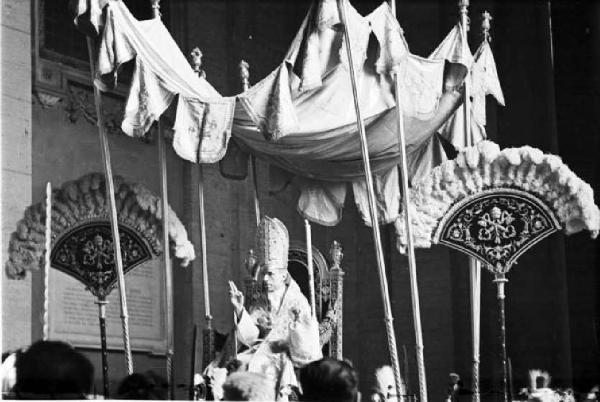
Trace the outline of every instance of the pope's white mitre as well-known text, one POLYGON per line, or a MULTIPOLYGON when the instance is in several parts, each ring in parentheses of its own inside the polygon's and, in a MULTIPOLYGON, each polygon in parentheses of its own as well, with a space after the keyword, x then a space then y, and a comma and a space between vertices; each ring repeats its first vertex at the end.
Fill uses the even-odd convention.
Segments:
POLYGON ((265 216, 261 220, 256 233, 256 246, 258 263, 261 265, 267 265, 273 268, 278 268, 287 269, 288 258, 289 240, 288 232, 284 224, 276 218, 272 218, 265 216))

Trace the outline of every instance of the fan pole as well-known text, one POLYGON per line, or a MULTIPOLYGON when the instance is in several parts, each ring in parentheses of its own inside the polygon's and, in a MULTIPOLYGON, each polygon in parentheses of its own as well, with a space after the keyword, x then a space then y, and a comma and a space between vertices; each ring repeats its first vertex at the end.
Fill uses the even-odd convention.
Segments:
MULTIPOLYGON (((402 190, 403 208, 405 212, 405 230, 407 238, 407 248, 412 305, 415 335, 420 401, 427 402, 427 388, 426 373, 424 357, 424 348, 420 312, 420 303, 416 267, 416 259, 414 249, 412 230, 412 225, 410 215, 410 200, 406 143, 400 94, 401 90, 399 76, 395 72, 394 77, 398 135, 399 148, 401 159, 401 167, 400 171, 402 186, 402 190)), ((392 6, 392 12, 395 18, 396 16, 395 0, 391 0, 392 6)))
POLYGON ((504 273, 497 273, 494 280, 497 285, 497 295, 499 310, 500 341, 502 366, 503 374, 502 380, 503 402, 509 402, 507 385, 508 381, 507 355, 506 340, 505 298, 505 285, 508 281, 504 273))
POLYGON ((403 395, 403 389, 401 381, 399 364, 393 320, 383 253, 380 235, 379 224, 376 208, 374 191, 365 126, 361 114, 356 74, 355 72, 350 39, 350 29, 346 15, 347 0, 337 0, 338 11, 340 15, 340 19, 344 27, 344 32, 345 46, 348 59, 350 78, 352 86, 354 105, 359 136, 360 136, 361 150, 365 173, 365 179, 367 187, 370 214, 372 226, 372 231, 375 247, 380 285, 383 301, 386 327, 390 357, 394 375, 397 395, 403 395))
POLYGON ((481 263, 476 259, 472 257, 469 257, 470 281, 471 322, 472 342, 472 393, 473 391, 472 400, 474 402, 480 402, 479 372, 480 364, 480 320, 481 290, 481 263))
POLYGON ((194 325, 193 329, 192 342, 192 347, 190 367, 189 387, 188 392, 188 400, 196 400, 195 394, 196 394, 195 382, 196 372, 196 358, 197 346, 198 330, 198 326, 194 325))
POLYGON ((102 363, 103 385, 103 393, 105 399, 109 399, 109 391, 108 368, 107 342, 106 335, 106 308, 107 302, 105 297, 97 297, 95 302, 98 306, 99 318, 100 338, 101 342, 101 359, 102 363))
POLYGON ((128 374, 133 374, 133 364, 130 340, 127 301, 119 232, 118 226, 114 186, 111 164, 109 144, 106 136, 103 115, 101 94, 98 88, 94 83, 96 73, 96 69, 93 56, 93 48, 91 39, 88 36, 87 41, 88 52, 90 63, 92 83, 96 110, 98 131, 105 174, 107 198, 109 202, 111 227, 112 232, 116 273, 120 299, 120 305, 123 341, 128 374))

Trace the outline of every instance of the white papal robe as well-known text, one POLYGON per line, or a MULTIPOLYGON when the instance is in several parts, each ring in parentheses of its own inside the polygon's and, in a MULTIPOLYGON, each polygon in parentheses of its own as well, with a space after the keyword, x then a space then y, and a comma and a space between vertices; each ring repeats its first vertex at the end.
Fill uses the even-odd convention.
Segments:
POLYGON ((311 314, 309 303, 294 280, 290 278, 289 284, 283 290, 278 306, 270 303, 266 297, 262 299, 255 305, 249 307, 248 312, 244 309, 238 320, 236 331, 236 336, 239 342, 246 345, 249 349, 238 354, 238 358, 246 367, 248 371, 263 374, 273 380, 276 385, 276 392, 282 400, 291 386, 298 386, 294 370, 322 357, 322 353, 319 342, 318 324, 316 320, 311 314))

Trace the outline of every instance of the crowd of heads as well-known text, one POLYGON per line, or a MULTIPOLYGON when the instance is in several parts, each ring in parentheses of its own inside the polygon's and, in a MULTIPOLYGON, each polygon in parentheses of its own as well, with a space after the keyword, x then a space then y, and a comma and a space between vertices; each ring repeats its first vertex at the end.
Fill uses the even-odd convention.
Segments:
MULTIPOLYGON (((87 399, 96 395, 94 391, 94 366, 86 356, 65 342, 55 341, 38 341, 24 351, 3 355, 2 375, 3 399, 87 399)), ((291 399, 307 401, 355 402, 359 400, 357 372, 349 362, 329 358, 325 358, 308 364, 298 371, 299 387, 293 390, 291 399)), ((229 373, 223 384, 223 400, 232 401, 272 401, 276 399, 276 385, 264 375, 238 370, 236 365, 230 364, 229 373)), ((164 378, 151 372, 129 374, 120 383, 113 398, 139 400, 168 400, 168 385, 164 378)))
MULTIPOLYGON (((38 341, 25 350, 3 355, 3 361, 0 373, 2 380, 2 399, 31 399, 35 400, 46 399, 88 399, 94 396, 94 366, 85 355, 68 344, 60 341, 38 341)), ((168 400, 166 380, 150 371, 143 373, 135 373, 128 376, 120 382, 115 398, 119 399, 168 400)))
MULTIPOLYGON (((80 352, 68 344, 60 341, 41 341, 33 344, 25 351, 3 355, 3 363, 1 369, 3 398, 16 399, 84 399, 94 396, 94 368, 91 362, 80 352)), ((308 364, 298 370, 299 387, 290 391, 289 399, 304 401, 357 402, 361 400, 358 374, 350 362, 329 358, 324 358, 308 364)), ((272 401, 277 399, 275 384, 264 375, 242 371, 236 364, 228 364, 228 374, 222 385, 222 400, 231 401, 272 401)), ((166 379, 150 371, 143 373, 134 373, 124 378, 120 383, 113 398, 139 400, 168 400, 168 387, 166 379)), ((530 387, 523 390, 515 399, 544 402, 551 401, 582 401, 591 402, 600 400, 600 389, 596 386, 589 392, 578 395, 569 390, 551 390, 548 379, 542 384, 543 376, 536 375, 530 387)), ((459 401, 464 387, 457 374, 452 374, 448 396, 448 401, 459 401)), ((397 399, 389 379, 383 388, 366 400, 391 401, 390 395, 397 399)), ((383 375, 385 370, 379 369, 375 375, 382 378, 392 377, 383 375)))
POLYGON ((202 396, 209 395, 209 401, 214 395, 216 400, 235 401, 270 401, 279 400, 284 394, 288 401, 307 401, 356 402, 360 400, 358 388, 358 374, 350 362, 329 358, 324 358, 313 362, 297 370, 298 386, 281 388, 270 378, 262 374, 244 371, 240 365, 235 364, 236 360, 229 361, 225 369, 218 369, 219 375, 213 374, 204 378, 201 385, 205 391, 201 391, 202 396), (207 395, 206 390, 211 390, 207 395), (226 373, 221 375, 221 371, 226 373))

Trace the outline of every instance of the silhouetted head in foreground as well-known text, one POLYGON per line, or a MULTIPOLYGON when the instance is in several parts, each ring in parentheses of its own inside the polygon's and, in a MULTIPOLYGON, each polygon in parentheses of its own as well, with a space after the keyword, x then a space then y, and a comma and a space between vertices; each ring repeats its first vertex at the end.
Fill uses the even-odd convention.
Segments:
POLYGON ((152 400, 159 400, 168 399, 168 385, 166 379, 151 371, 144 373, 134 373, 124 378, 120 384, 118 390, 118 399, 152 400))
POLYGON ((349 363, 331 358, 323 358, 323 359, 313 362, 303 367, 300 371, 300 381, 302 388, 302 400, 307 401, 356 402, 358 394, 358 377, 357 373, 349 363))
POLYGON ((15 395, 19 399, 83 399, 91 392, 94 378, 94 368, 90 361, 82 354, 66 343, 58 341, 40 341, 35 343, 19 356, 16 363, 17 381, 13 390, 15 395))
POLYGON ((229 375, 223 385, 224 400, 231 401, 268 401, 275 400, 275 384, 265 376, 257 373, 238 371, 229 375))

